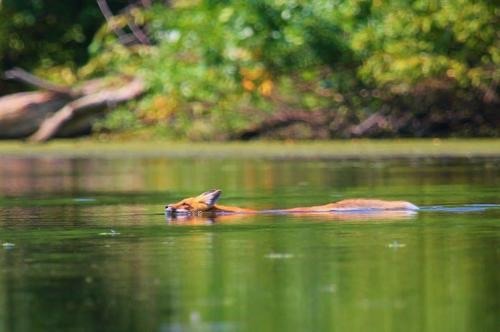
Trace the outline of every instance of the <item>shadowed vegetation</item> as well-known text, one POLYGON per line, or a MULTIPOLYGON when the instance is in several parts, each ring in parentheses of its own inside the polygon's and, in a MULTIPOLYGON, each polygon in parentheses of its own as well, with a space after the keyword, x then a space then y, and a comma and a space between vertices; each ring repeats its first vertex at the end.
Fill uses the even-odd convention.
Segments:
POLYGON ((58 21, 58 29, 68 30, 62 35, 49 23, 65 13, 66 4, 49 5, 50 1, 28 1, 23 6, 9 0, 3 3, 0 18, 9 16, 16 18, 0 26, 0 66, 23 65, 45 77, 68 83, 91 78, 118 74, 139 75, 147 81, 147 93, 141 98, 121 106, 94 124, 93 131, 102 135, 124 135, 201 140, 251 139, 261 137, 286 138, 377 137, 398 136, 498 136, 499 121, 495 111, 499 106, 498 88, 500 55, 498 25, 500 12, 492 1, 461 1, 445 2, 413 1, 290 1, 268 0, 240 2, 238 1, 139 1, 133 6, 117 1, 105 2, 114 16, 103 18, 95 1, 81 2, 78 19, 58 21), (19 28, 36 30, 39 25, 48 29, 43 38, 29 31, 17 39, 19 28), (29 43, 29 38, 37 39, 37 43, 29 43))

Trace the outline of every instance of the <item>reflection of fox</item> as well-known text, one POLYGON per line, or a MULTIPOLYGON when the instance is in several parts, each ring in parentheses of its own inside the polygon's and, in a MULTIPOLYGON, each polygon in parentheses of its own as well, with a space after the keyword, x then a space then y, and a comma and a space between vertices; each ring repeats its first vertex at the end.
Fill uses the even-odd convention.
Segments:
MULTIPOLYGON (((300 207, 276 211, 280 212, 303 213, 311 212, 312 213, 323 212, 377 210, 392 210, 396 211, 401 210, 418 210, 419 208, 413 204, 405 201, 389 201, 374 199, 348 199, 323 205, 307 207, 300 207)), ((179 202, 166 205, 164 210, 168 214, 196 214, 205 212, 210 213, 257 213, 260 211, 237 207, 218 205, 215 204, 221 194, 221 190, 215 189, 203 193, 198 196, 184 199, 179 202)))

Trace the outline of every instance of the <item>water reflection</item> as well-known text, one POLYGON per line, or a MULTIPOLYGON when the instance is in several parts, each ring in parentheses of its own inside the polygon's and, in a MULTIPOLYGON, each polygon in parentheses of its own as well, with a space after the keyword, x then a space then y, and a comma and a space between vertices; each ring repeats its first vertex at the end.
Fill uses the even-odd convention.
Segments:
MULTIPOLYGON (((147 192, 166 193, 176 197, 181 197, 216 187, 224 190, 226 198, 255 197, 265 198, 268 207, 279 206, 281 201, 289 196, 299 196, 306 200, 330 201, 347 196, 342 194, 356 188, 352 195, 378 197, 387 195, 385 188, 392 188, 391 197, 398 197, 419 196, 418 205, 431 204, 428 198, 438 189, 446 192, 465 193, 481 185, 491 185, 498 182, 499 164, 479 159, 443 159, 387 160, 383 161, 371 160, 343 161, 339 160, 325 161, 298 160, 288 161, 266 160, 212 160, 151 158, 147 159, 131 158, 35 158, 1 157, 0 162, 0 197, 44 196, 57 194, 74 196, 101 193, 140 193, 147 192)), ((440 204, 456 201, 440 193, 441 199, 440 204)))
POLYGON ((169 224, 180 225, 209 225, 217 223, 239 223, 254 219, 264 215, 281 215, 293 220, 330 221, 381 221, 404 220, 409 220, 414 219, 417 213, 414 211, 380 211, 358 212, 338 212, 330 213, 324 212, 312 213, 314 212, 306 213, 290 212, 284 213, 279 211, 275 212, 270 211, 265 213, 251 214, 240 213, 230 214, 219 214, 213 213, 174 215, 170 214, 165 214, 165 218, 169 224))
POLYGON ((500 299, 496 296, 498 276, 499 165, 487 160, 339 161, 292 160, 288 161, 129 159, 2 158, 0 165, 0 242, 14 245, 0 247, 0 331, 72 330, 81 331, 192 331, 438 331, 496 331, 500 299), (163 213, 164 204, 214 187, 223 188, 227 204, 263 209, 319 204, 345 197, 375 197, 408 200, 427 207, 413 216, 394 211, 384 211, 380 214, 285 214, 273 213, 203 217, 169 220, 163 213))

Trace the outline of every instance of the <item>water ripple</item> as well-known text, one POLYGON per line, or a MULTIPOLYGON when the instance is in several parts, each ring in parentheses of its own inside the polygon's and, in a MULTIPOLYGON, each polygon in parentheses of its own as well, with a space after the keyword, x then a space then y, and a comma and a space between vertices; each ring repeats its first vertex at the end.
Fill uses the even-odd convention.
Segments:
POLYGON ((463 205, 454 206, 446 205, 441 205, 425 206, 420 208, 420 211, 425 212, 423 211, 441 212, 458 213, 479 212, 483 212, 488 210, 500 208, 500 204, 467 204, 463 205))

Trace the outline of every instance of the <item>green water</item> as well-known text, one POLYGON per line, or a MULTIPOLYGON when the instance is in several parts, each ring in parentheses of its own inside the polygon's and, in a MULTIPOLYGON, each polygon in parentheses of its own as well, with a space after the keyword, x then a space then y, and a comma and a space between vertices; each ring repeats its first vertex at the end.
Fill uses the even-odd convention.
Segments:
POLYGON ((0 331, 498 331, 499 295, 500 159, 495 157, 473 158, 423 158, 347 160, 307 159, 268 160, 212 158, 121 157, 116 156, 87 157, 25 156, 0 157, 0 331), (321 204, 349 197, 372 197, 409 200, 423 208, 417 215, 282 215, 270 214, 215 219, 167 220, 163 213, 163 205, 213 188, 224 190, 220 203, 265 209, 321 204))

